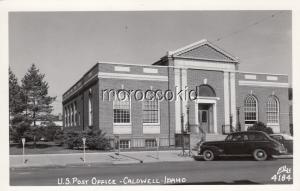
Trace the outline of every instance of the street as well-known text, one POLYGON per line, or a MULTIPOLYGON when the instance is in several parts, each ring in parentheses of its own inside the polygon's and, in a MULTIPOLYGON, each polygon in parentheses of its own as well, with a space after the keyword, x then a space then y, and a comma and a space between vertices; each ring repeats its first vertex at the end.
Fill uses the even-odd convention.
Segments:
POLYGON ((64 186, 69 185, 116 185, 136 185, 145 184, 149 185, 176 184, 239 184, 289 184, 293 183, 292 174, 293 159, 281 159, 265 161, 254 161, 251 159, 225 159, 227 160, 211 161, 212 162, 200 161, 170 162, 135 164, 120 164, 116 165, 106 164, 94 164, 83 166, 51 167, 27 168, 10 168, 10 186, 51 186, 60 185, 64 186))

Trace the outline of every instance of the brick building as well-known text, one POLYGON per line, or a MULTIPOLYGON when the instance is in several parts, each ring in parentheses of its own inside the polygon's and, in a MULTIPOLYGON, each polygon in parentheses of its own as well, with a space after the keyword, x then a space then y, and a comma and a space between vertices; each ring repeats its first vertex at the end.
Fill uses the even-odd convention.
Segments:
MULTIPOLYGON (((207 137, 214 137, 230 130, 237 130, 240 124, 241 130, 245 130, 256 121, 262 121, 275 131, 289 133, 289 122, 288 75, 245 72, 237 70, 240 64, 238 59, 206 40, 202 40, 174 51, 170 51, 163 57, 152 65, 143 65, 99 62, 93 67, 63 95, 63 106, 64 128, 71 128, 75 130, 84 130, 88 128, 100 128, 110 137, 119 135, 121 148, 136 147, 150 147, 155 145, 158 137, 160 146, 175 146, 175 138, 187 129, 187 124, 198 125, 206 132, 207 137), (151 100, 143 99, 147 91, 157 93, 162 100, 151 100), (120 94, 124 99, 110 99, 110 94, 115 95, 119 92, 114 90, 125 90, 134 94, 120 94)), ((196 130, 191 132, 200 133, 196 130)))

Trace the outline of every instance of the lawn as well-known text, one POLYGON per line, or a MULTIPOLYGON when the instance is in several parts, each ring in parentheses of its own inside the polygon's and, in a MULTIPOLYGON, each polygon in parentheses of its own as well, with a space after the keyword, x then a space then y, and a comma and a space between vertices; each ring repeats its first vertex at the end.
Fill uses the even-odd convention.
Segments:
MULTIPOLYGON (((57 154, 76 153, 80 153, 84 151, 80 150, 74 150, 65 148, 62 146, 60 146, 53 142, 37 142, 35 147, 33 143, 34 142, 27 142, 25 148, 25 154, 57 154)), ((22 145, 18 144, 10 144, 9 154, 12 155, 22 155, 22 145)), ((86 152, 102 152, 104 151, 92 150, 86 150, 86 152)))
MULTIPOLYGON (((25 154, 56 154, 77 153, 82 153, 83 151, 82 149, 74 150, 65 148, 64 146, 60 146, 57 144, 53 142, 46 142, 40 141, 38 142, 37 142, 35 147, 33 142, 26 142, 25 149, 25 154)), ((10 143, 9 154, 12 155, 22 155, 22 145, 20 144, 10 143)), ((122 149, 121 148, 122 152, 135 151, 146 151, 144 150, 151 151, 155 151, 156 147, 152 148, 142 148, 122 149)), ((177 149, 175 150, 180 150, 183 148, 179 147, 160 147, 159 150, 172 150, 177 149)), ((109 151, 97 150, 92 150, 86 149, 86 152, 89 153, 103 152, 107 152, 109 151)))

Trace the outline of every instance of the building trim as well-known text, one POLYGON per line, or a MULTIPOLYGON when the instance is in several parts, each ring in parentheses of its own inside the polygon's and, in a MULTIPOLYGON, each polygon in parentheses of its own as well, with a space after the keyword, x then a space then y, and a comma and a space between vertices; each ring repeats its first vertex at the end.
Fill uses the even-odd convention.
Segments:
POLYGON ((195 60, 205 61, 214 62, 222 62, 227 63, 236 64, 238 63, 234 61, 224 60, 216 59, 212 59, 200 57, 196 57, 180 56, 174 56, 172 57, 180 59, 195 60))
POLYGON ((238 63, 238 59, 234 56, 230 54, 224 50, 208 41, 209 40, 203 39, 199 41, 198 41, 178 49, 173 51, 169 51, 167 52, 167 56, 172 56, 172 55, 176 56, 180 54, 182 54, 189 51, 202 46, 205 45, 207 45, 211 47, 220 53, 232 60, 231 62, 233 62, 238 63))
POLYGON ((154 75, 145 75, 135 74, 117 73, 99 72, 98 74, 98 78, 119 79, 135 80, 150 81, 152 80, 157 81, 168 81, 168 76, 154 75))
POLYGON ((87 84, 91 81, 96 77, 97 77, 97 74, 94 75, 86 81, 79 87, 78 88, 71 91, 70 90, 68 91, 64 94, 63 95, 63 102, 68 99, 68 98, 72 96, 80 90, 87 84))
POLYGON ((132 134, 132 126, 130 125, 123 125, 125 124, 121 125, 118 125, 114 124, 113 127, 113 134, 132 134))
MULTIPOLYGON (((131 63, 127 63, 111 62, 98 62, 98 64, 102 64, 119 65, 123 65, 134 66, 145 67, 162 68, 179 68, 174 66, 169 66, 153 65, 137 64, 131 63)), ((235 70, 225 70, 229 72, 234 72, 244 74, 258 74, 265 75, 282 76, 288 76, 288 74, 280 74, 272 73, 256 72, 252 72, 237 70, 233 69, 235 70)), ((198 69, 209 70, 213 70, 213 68, 208 68, 210 67, 205 68, 203 67, 198 69)), ((180 58, 179 56, 178 58, 180 58)))
POLYGON ((114 71, 123 72, 130 72, 130 67, 118 66, 114 66, 114 71))
POLYGON ((158 73, 158 69, 156 68, 151 68, 145 67, 144 69, 143 67, 143 72, 146 73, 152 73, 153 74, 158 73))
POLYGON ((146 124, 148 125, 143 124, 143 134, 160 134, 160 125, 150 125, 146 124))
MULTIPOLYGON (((179 134, 182 133, 181 130, 181 100, 175 102, 175 133, 179 134)), ((174 87, 176 88, 180 88, 181 83, 180 76, 180 70, 181 69, 177 68, 175 69, 174 70, 174 87)))
POLYGON ((231 63, 222 63, 203 61, 193 61, 189 60, 177 59, 174 63, 175 67, 182 68, 200 69, 204 70, 202 69, 217 71, 231 71, 235 70, 235 65, 231 63))
POLYGON ((246 79, 256 80, 257 78, 257 76, 253 74, 245 74, 244 77, 246 79))
POLYGON ((287 88, 289 87, 289 83, 285 83, 273 82, 257 81, 253 81, 239 80, 239 85, 242 86, 249 86, 264 87, 280 87, 287 88))
POLYGON ((273 73, 275 74, 271 73, 257 72, 250 72, 237 70, 236 72, 242 74, 252 74, 265 75, 280 76, 288 76, 288 74, 277 74, 273 73))
MULTIPOLYGON (((182 107, 183 105, 182 110, 184 111, 182 111, 184 119, 184 124, 187 124, 187 120, 188 120, 187 116, 187 112, 188 102, 186 96, 185 99, 184 97, 182 101, 181 99, 182 103, 182 107)), ((181 81, 182 85, 181 89, 183 90, 187 89, 185 88, 188 87, 187 80, 187 69, 182 69, 181 71, 182 73, 181 77, 182 77, 181 81)))
POLYGON ((224 115, 225 125, 229 125, 230 123, 230 98, 231 94, 230 96, 229 85, 229 72, 224 72, 224 83, 223 81, 224 85, 224 115))
POLYGON ((278 77, 277 76, 273 76, 269 75, 266 77, 267 80, 272 81, 278 81, 278 77))
POLYGON ((230 73, 230 100, 231 98, 230 102, 231 108, 232 120, 232 124, 235 128, 237 120, 236 111, 236 77, 235 73, 230 73))

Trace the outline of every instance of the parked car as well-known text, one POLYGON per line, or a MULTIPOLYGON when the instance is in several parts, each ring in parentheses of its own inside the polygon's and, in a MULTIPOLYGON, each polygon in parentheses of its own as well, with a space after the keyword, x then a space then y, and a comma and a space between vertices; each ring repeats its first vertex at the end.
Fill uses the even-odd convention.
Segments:
POLYGON ((289 135, 285 134, 270 134, 270 137, 273 138, 283 144, 285 148, 286 148, 288 153, 293 154, 293 137, 289 135))
POLYGON ((279 142, 270 137, 269 135, 264 132, 258 131, 246 131, 242 132, 235 132, 228 135, 224 141, 210 141, 201 143, 199 150, 199 155, 203 155, 204 160, 209 161, 213 160, 217 157, 226 156, 253 156, 255 160, 262 161, 273 156, 274 155, 278 155, 285 154, 286 150, 283 145, 279 142))

